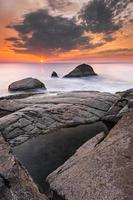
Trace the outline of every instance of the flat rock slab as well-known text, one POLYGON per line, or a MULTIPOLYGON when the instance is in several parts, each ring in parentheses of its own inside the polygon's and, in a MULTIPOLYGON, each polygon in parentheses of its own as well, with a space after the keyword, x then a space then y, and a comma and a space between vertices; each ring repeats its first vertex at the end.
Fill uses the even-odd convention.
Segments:
POLYGON ((2 136, 0 136, 0 200, 46 200, 45 196, 41 194, 40 193, 28 173, 28 172, 23 169, 12 154, 8 145, 4 140, 2 136))
POLYGON ((69 200, 107 200, 115 200, 113 199, 122 200, 129 200, 133 198, 133 135, 133 112, 125 114, 115 127, 111 130, 107 137, 103 140, 100 139, 102 135, 98 135, 90 140, 82 146, 79 149, 74 156, 73 156, 68 160, 60 167, 55 171, 49 175, 47 179, 50 185, 50 189, 60 196, 62 199, 69 200))
POLYGON ((4 112, 2 115, 3 117, 0 118, 0 132, 9 143, 14 146, 20 144, 33 137, 38 135, 47 133, 60 128, 65 127, 69 127, 81 124, 91 123, 95 122, 99 120, 104 116, 114 103, 118 101, 120 95, 114 95, 109 93, 91 92, 69 92, 71 93, 66 93, 55 96, 46 96, 45 94, 37 95, 32 96, 27 98, 7 100, 0 100, 0 112, 2 109, 6 111, 4 116, 4 112))

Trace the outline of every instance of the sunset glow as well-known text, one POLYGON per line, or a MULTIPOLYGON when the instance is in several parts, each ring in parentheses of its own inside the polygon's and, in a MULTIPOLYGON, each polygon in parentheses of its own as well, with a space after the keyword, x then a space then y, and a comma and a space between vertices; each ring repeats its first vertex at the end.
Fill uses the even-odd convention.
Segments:
POLYGON ((44 59, 40 59, 40 63, 44 63, 44 59))
MULTIPOLYGON (((99 61, 112 61, 116 60, 120 61, 133 61, 133 38, 132 31, 133 29, 132 16, 131 12, 133 8, 133 3, 129 3, 126 10, 122 12, 121 16, 129 16, 124 18, 123 19, 123 25, 119 28, 115 27, 115 25, 112 25, 111 30, 98 30, 97 26, 95 31, 91 30, 91 28, 81 33, 79 25, 75 24, 70 20, 78 14, 86 3, 86 6, 89 1, 85 0, 82 2, 71 0, 70 4, 61 3, 56 5, 54 4, 50 5, 47 0, 36 1, 32 1, 26 0, 22 3, 18 4, 17 0, 12 0, 9 2, 6 0, 2 0, 0 10, 0 21, 1 25, 0 36, 0 62, 38 62, 42 63, 46 62, 73 61, 78 60, 99 61), (35 30, 30 29, 28 33, 23 35, 24 31, 20 29, 25 29, 27 25, 25 23, 26 19, 26 15, 23 14, 27 14, 27 19, 36 15, 35 19, 37 24, 41 23, 41 15, 43 19, 48 18, 45 20, 52 20, 52 26, 50 21, 46 23, 42 24, 42 29, 39 24, 39 26, 34 27, 35 30), (65 24, 65 23, 70 23, 70 31, 65 24), (61 29, 66 31, 66 34, 59 32, 61 29), (38 9, 44 9, 44 6, 46 10, 38 11, 38 9), (55 18, 62 15, 62 18, 55 18), (62 22, 65 18, 67 22, 62 22), (74 27, 75 32, 71 32, 74 27), (75 34, 75 39, 71 37, 75 34), (48 33, 49 28, 52 32, 48 33), (53 26, 55 21, 55 27, 53 26), (40 43, 40 37, 42 38, 40 43), (88 39, 88 45, 87 42, 87 37, 88 39), (86 42, 82 41, 86 40, 86 42)), ((28 21, 32 28, 32 21, 28 21)))

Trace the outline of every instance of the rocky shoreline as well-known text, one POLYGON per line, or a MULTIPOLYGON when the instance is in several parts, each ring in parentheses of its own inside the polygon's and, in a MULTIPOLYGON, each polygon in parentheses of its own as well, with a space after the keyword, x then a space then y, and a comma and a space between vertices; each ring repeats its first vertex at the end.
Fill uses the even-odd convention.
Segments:
MULTIPOLYGON (((132 171, 131 167, 131 163, 133 160, 131 152, 131 144, 133 128, 133 89, 121 93, 113 94, 102 92, 71 92, 60 94, 56 96, 47 96, 43 94, 18 95, 13 97, 0 98, 0 185, 0 200, 13 200, 17 199, 21 200, 25 199, 34 200, 50 199, 55 200, 62 199, 67 200, 108 199, 112 200, 115 199, 131 199, 133 184, 131 178, 132 171), (86 138, 81 145, 80 143, 69 157, 64 157, 65 164, 56 165, 45 180, 43 181, 48 183, 49 187, 46 192, 45 195, 40 193, 29 173, 15 154, 13 154, 13 149, 32 140, 32 139, 37 138, 41 135, 47 138, 49 134, 49 145, 53 137, 55 137, 58 131, 83 125, 90 125, 96 128, 96 124, 100 122, 109 130, 107 132, 101 129, 90 139, 86 138), (122 173, 127 174, 120 179, 122 173), (125 155, 121 158, 120 154, 125 155), (16 197, 12 197, 14 193, 16 197), (12 172, 9 177, 10 171, 12 172)), ((60 140, 61 136, 58 136, 58 143, 66 143, 68 135, 67 133, 63 140, 60 140)), ((76 134, 72 136, 70 134, 69 138, 70 142, 73 139, 76 143, 76 134)), ((95 128, 89 129, 87 133, 91 135, 95 128)), ((82 137, 79 133, 79 139, 82 137)))

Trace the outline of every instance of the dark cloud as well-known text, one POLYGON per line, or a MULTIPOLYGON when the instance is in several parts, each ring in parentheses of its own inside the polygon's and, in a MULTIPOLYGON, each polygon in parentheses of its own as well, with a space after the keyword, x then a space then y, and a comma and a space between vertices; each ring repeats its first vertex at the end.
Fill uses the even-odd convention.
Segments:
POLYGON ((129 3, 133 1, 131 0, 91 0, 85 5, 81 11, 79 17, 81 21, 82 19, 82 24, 87 31, 90 31, 94 33, 103 33, 110 34, 118 30, 122 25, 122 18, 123 12, 126 8, 129 3))
POLYGON ((13 37, 7 38, 7 40, 13 43, 14 50, 17 52, 26 53, 37 54, 41 54, 45 53, 45 55, 50 55, 57 54, 61 52, 69 51, 74 49, 81 48, 79 49, 86 48, 97 48, 95 47, 100 46, 104 43, 92 44, 90 42, 88 36, 84 36, 84 32, 83 28, 79 25, 77 25, 73 19, 71 19, 65 18, 61 16, 53 16, 49 15, 48 11, 44 10, 37 10, 39 11, 29 13, 25 15, 23 20, 21 23, 8 26, 8 28, 12 28, 16 30, 18 33, 18 37, 13 37))
MULTIPOLYGON (((113 33, 119 29, 122 25, 121 14, 132 0, 91 0, 83 7, 79 15, 79 21, 76 21, 77 18, 68 18, 58 15, 54 16, 46 10, 39 10, 26 14, 21 22, 8 26, 8 28, 12 28, 18 33, 18 37, 12 37, 6 39, 13 43, 13 50, 17 52, 24 53, 38 54, 39 55, 44 54, 49 56, 59 54, 60 52, 64 52, 76 49, 91 49, 96 48, 114 40, 113 33), (102 41, 98 43, 93 44, 88 36, 84 36, 86 31, 90 31, 93 33, 104 33, 104 37, 102 41)), ((54 10, 59 9, 63 9, 74 4, 70 1, 49 0, 48 2, 50 7, 54 10)))
POLYGON ((12 28, 16 30, 18 33, 18 37, 9 38, 6 40, 13 42, 14 47, 15 51, 37 54, 44 53, 52 54, 60 52, 67 51, 78 48, 79 47, 81 48, 86 46, 86 43, 89 47, 89 43, 88 38, 89 37, 83 36, 84 31, 81 26, 76 24, 74 20, 65 18, 61 16, 53 16, 49 15, 48 11, 44 10, 37 10, 39 11, 29 13, 25 15, 23 20, 20 24, 16 24, 9 26, 8 27, 8 28, 12 28))

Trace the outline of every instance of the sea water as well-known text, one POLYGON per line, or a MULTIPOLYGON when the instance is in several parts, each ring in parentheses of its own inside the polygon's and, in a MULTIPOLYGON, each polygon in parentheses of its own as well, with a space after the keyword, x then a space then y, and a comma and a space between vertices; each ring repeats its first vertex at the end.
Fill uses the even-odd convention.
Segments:
POLYGON ((10 95, 9 94, 8 89, 8 85, 13 82, 27 77, 31 77, 36 78, 42 81, 45 85, 47 89, 47 94, 50 94, 58 92, 73 91, 89 91, 91 90, 109 92, 114 93, 117 91, 121 91, 133 88, 133 63, 89 63, 93 68, 98 75, 99 76, 95 76, 83 78, 61 78, 68 73, 81 63, 51 63, 30 64, 8 63, 1 63, 0 66, 0 96, 10 95), (51 72, 56 71, 59 76, 59 78, 51 78, 51 72))

